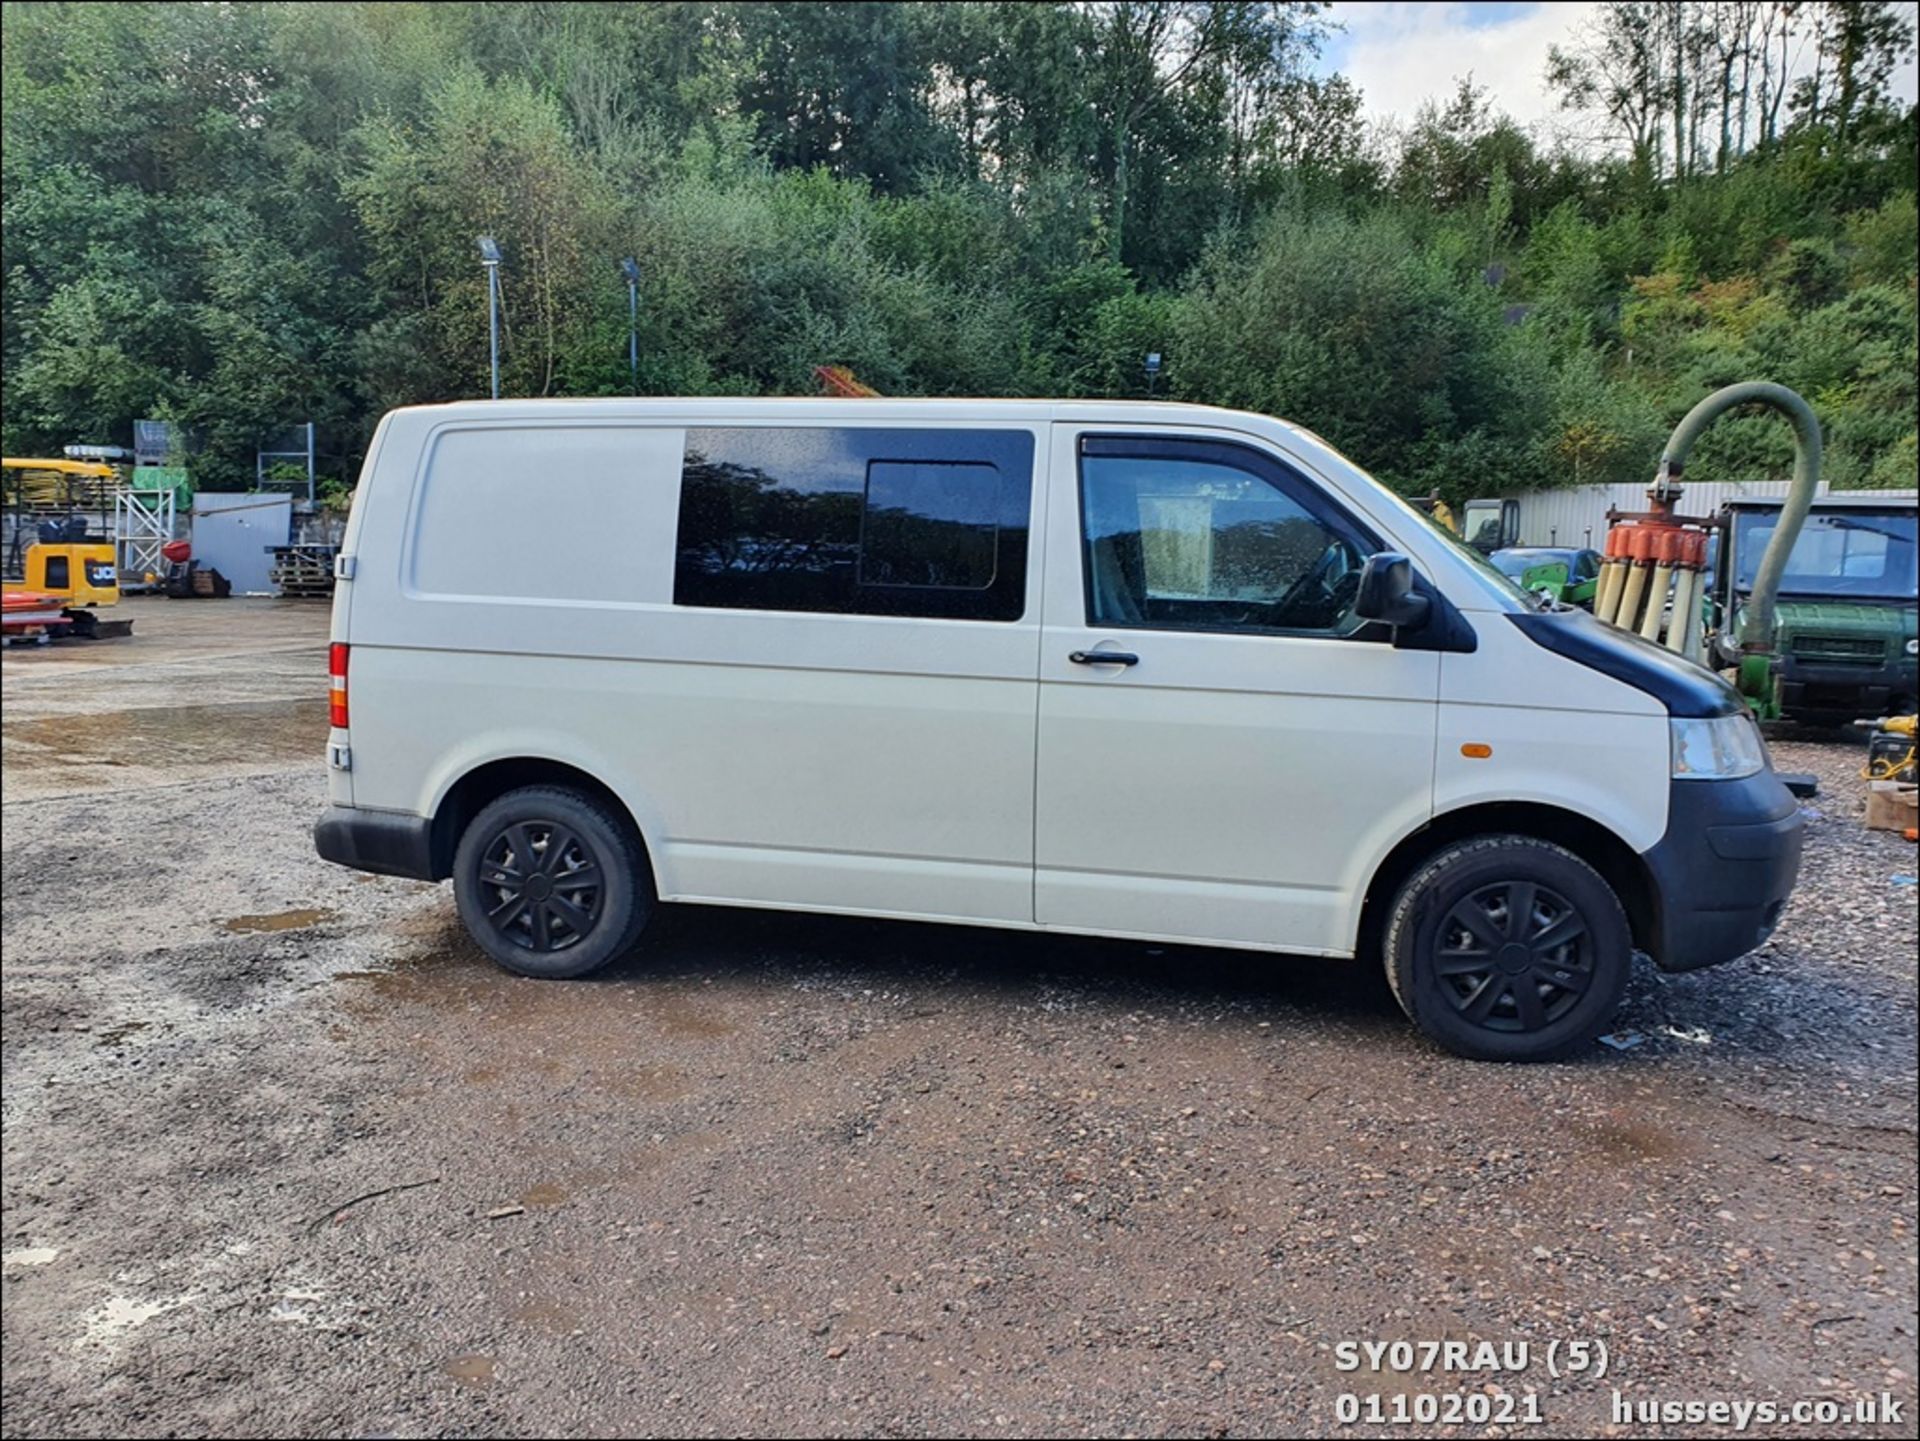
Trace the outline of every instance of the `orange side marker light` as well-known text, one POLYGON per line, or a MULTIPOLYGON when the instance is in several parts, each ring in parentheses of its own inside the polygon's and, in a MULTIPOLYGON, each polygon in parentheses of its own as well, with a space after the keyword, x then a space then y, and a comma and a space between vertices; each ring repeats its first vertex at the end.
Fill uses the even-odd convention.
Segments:
POLYGON ((1465 743, 1460 747, 1461 753, 1464 757, 1475 759, 1489 758, 1492 754, 1492 746, 1481 743, 1465 743))

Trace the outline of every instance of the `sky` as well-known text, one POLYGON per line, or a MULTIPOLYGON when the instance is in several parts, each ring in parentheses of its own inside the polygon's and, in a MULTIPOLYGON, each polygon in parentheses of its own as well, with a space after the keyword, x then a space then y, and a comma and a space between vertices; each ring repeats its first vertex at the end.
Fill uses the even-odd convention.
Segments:
MULTIPOLYGON (((1335 2, 1328 17, 1345 28, 1325 46, 1320 68, 1344 73, 1361 88, 1370 118, 1410 120, 1423 99, 1450 94, 1456 78, 1472 72, 1475 83, 1491 91, 1496 105, 1524 124, 1578 129, 1579 120, 1560 111, 1543 78, 1550 45, 1567 43, 1598 5, 1577 0, 1548 0, 1544 3, 1464 3, 1460 0, 1417 3, 1383 0, 1374 3, 1335 2)), ((1905 104, 1914 102, 1920 73, 1910 61, 1893 76, 1893 91, 1905 104)), ((1920 3, 1904 3, 1910 19, 1920 16, 1920 3)))

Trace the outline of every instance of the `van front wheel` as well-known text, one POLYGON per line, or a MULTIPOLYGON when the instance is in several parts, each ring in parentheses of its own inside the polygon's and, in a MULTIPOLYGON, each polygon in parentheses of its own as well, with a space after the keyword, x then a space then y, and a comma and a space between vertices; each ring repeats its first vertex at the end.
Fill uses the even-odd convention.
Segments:
POLYGON ((632 826, 593 797, 562 786, 530 786, 506 793, 484 807, 464 830, 454 858, 454 896, 463 923, 476 942, 505 969, 532 977, 560 979, 584 976, 623 956, 634 945, 656 906, 647 859, 632 826))
POLYGON ((1633 953, 1630 927, 1620 902, 1605 880, 1574 853, 1546 841, 1520 835, 1498 835, 1453 843, 1435 855, 1408 879, 1395 899, 1386 932, 1385 957, 1387 975, 1400 1005, 1428 1036, 1458 1054, 1477 1059, 1530 1061, 1560 1058, 1593 1041, 1612 1020, 1624 992, 1633 953))

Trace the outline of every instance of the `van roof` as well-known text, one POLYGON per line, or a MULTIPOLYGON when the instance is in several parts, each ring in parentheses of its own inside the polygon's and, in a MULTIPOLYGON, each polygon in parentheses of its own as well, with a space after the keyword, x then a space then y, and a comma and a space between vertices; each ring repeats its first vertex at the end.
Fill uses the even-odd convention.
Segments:
POLYGON ((1278 425, 1295 432, 1302 428, 1274 417, 1204 405, 1154 400, 1098 400, 1055 398, 766 397, 708 396, 700 397, 608 397, 465 400, 402 408, 405 413, 431 413, 437 417, 541 418, 589 416, 684 420, 769 415, 817 418, 874 419, 999 419, 1033 421, 1045 419, 1214 424, 1237 422, 1240 429, 1278 425))

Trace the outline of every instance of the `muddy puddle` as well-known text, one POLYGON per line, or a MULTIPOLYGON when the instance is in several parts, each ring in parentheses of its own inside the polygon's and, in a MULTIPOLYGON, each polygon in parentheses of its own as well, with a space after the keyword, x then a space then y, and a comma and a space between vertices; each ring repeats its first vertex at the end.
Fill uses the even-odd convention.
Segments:
POLYGON ((222 928, 229 932, 239 934, 267 933, 306 928, 334 918, 335 913, 330 910, 315 908, 304 908, 264 914, 246 915, 229 918, 221 922, 222 928))
POLYGON ((455 1001, 463 1003, 504 994, 515 978, 499 970, 485 954, 469 942, 451 940, 445 946, 399 955, 385 969, 353 970, 336 973, 335 979, 350 986, 357 997, 373 997, 382 1002, 437 1005, 455 1001))
POLYGON ((694 1088, 686 1073, 671 1066, 641 1064, 628 1066, 616 1074, 595 1076, 596 1084, 602 1089, 629 1099, 652 1101, 672 1101, 691 1094, 694 1088))
MULTIPOLYGON (((334 978, 386 1000, 426 1004, 486 1001, 492 1009, 517 1015, 567 1016, 592 1032, 616 1023, 629 1027, 639 1023, 657 1035, 679 1040, 712 1040, 737 1034, 738 1026, 724 1016, 711 987, 637 973, 632 962, 623 962, 596 976, 570 981, 548 981, 516 976, 501 968, 467 936, 449 902, 394 923, 392 933, 406 948, 383 969, 343 971, 334 978)), ((644 1082, 669 1089, 679 1074, 661 1067, 644 1082)), ((480 1066, 471 1078, 479 1083, 493 1078, 492 1069, 480 1066)))
POLYGON ((630 1100, 673 1101, 690 1094, 695 1089, 686 1072, 674 1066, 634 1062, 630 1056, 640 1040, 629 1031, 624 1044, 589 1031, 582 1036, 584 1050, 575 1049, 569 1036, 570 1058, 566 1063, 552 1056, 532 1055, 517 1058, 511 1065, 486 1065, 465 1069, 459 1079, 464 1086, 513 1088, 535 1081, 578 1081, 598 1091, 630 1100))
POLYGON ((310 760, 317 764, 324 751, 328 720, 327 701, 317 699, 145 708, 45 717, 9 725, 4 733, 8 774, 68 781, 96 772, 102 785, 119 784, 121 770, 154 769, 175 775, 185 767, 232 768, 310 760))
MULTIPOLYGON (((510 1114, 535 1096, 567 1091, 628 1103, 665 1107, 702 1091, 705 1059, 715 1044, 742 1031, 712 988, 678 978, 653 977, 618 968, 605 979, 543 981, 510 975, 470 941, 448 908, 402 919, 393 930, 407 948, 385 966, 337 973, 341 1033, 360 1036, 370 1028, 418 1028, 424 1014, 434 1017, 434 1028, 421 1053, 439 1076, 510 1114)), ((561 1205, 578 1189, 580 1177, 564 1177, 559 1185, 540 1185, 518 1199, 529 1208, 561 1205)))
POLYGON ((1585 1129, 1599 1154, 1613 1161, 1639 1161, 1663 1159, 1681 1154, 1688 1148, 1684 1138, 1644 1120, 1614 1121, 1589 1124, 1585 1129))
POLYGON ((466 1062, 461 1076, 468 1085, 486 1085, 536 1072, 551 1074, 559 1067, 599 1087, 643 1100, 671 1100, 689 1091, 686 1073, 670 1065, 633 1063, 651 1038, 675 1042, 710 1042, 737 1035, 740 1027, 720 1013, 718 1000, 707 989, 627 976, 604 980, 548 981, 519 977, 504 971, 453 925, 435 948, 397 957, 386 969, 344 971, 334 977, 349 987, 349 1008, 363 1010, 370 999, 383 1005, 478 1008, 496 1020, 524 1023, 558 1023, 565 1026, 564 1068, 553 1058, 530 1054, 511 1067, 466 1062))
POLYGON ((460 1383, 471 1387, 482 1388, 490 1384, 494 1378, 495 1364, 493 1358, 483 1355, 468 1355, 454 1358, 442 1364, 442 1371, 460 1383))

